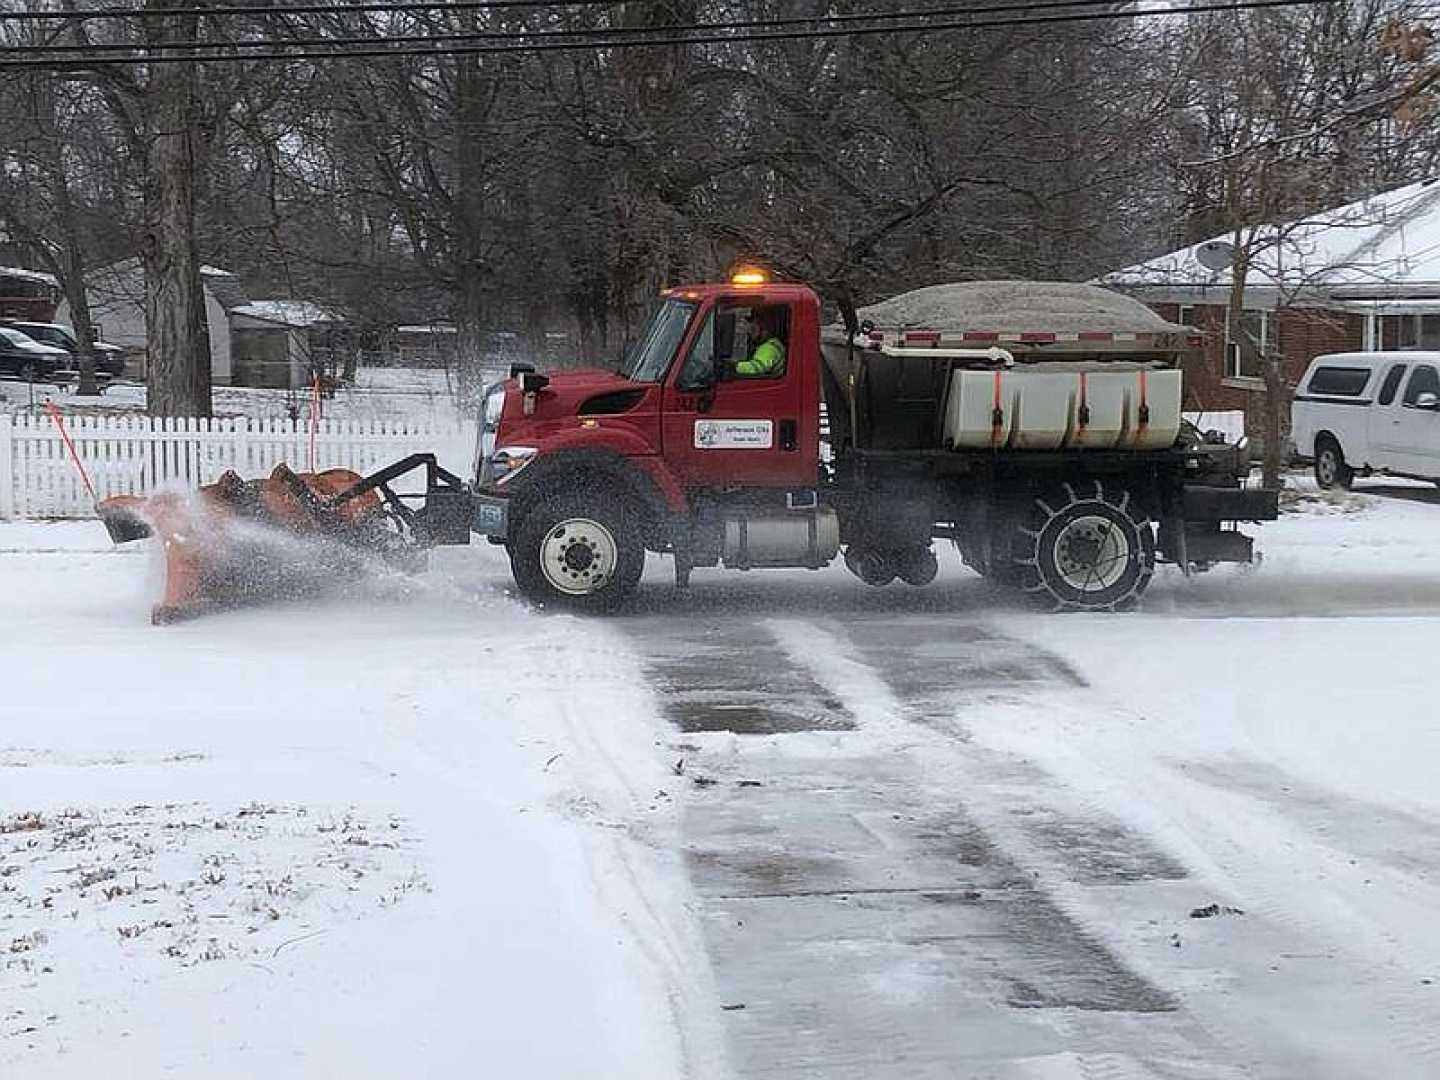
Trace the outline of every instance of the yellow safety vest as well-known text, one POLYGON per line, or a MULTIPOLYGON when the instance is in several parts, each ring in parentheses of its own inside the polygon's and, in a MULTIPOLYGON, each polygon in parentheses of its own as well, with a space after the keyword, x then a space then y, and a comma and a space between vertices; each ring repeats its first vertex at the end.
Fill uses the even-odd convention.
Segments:
POLYGON ((785 351, 783 343, 776 337, 770 337, 760 344, 749 359, 736 362, 735 369, 738 374, 744 376, 760 376, 780 374, 784 371, 785 351))

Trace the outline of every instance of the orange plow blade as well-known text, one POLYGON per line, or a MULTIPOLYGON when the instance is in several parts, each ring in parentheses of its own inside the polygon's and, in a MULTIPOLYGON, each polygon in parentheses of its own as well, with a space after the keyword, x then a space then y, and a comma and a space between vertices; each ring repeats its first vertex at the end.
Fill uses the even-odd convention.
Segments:
POLYGON ((373 489, 342 499, 365 478, 345 468, 298 474, 281 464, 265 479, 247 482, 231 471, 196 492, 114 497, 99 503, 99 513, 113 540, 118 543, 153 535, 164 545, 165 577, 163 596, 152 612, 152 621, 158 624, 189 617, 215 607, 302 596, 362 569, 362 552, 374 551, 388 558, 402 551, 415 555, 392 526, 379 492, 373 489))

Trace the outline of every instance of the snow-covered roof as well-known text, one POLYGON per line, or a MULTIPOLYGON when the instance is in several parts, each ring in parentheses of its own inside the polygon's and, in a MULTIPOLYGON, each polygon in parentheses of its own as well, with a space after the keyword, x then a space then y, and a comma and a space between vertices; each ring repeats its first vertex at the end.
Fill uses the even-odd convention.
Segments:
MULTIPOLYGON (((1254 252, 1246 280, 1247 287, 1322 292, 1329 295, 1356 296, 1393 294, 1417 289, 1440 291, 1440 183, 1433 179, 1407 185, 1295 221, 1260 227, 1250 248, 1254 252)), ((1205 244, 1232 242, 1233 236, 1222 235, 1096 278, 1098 284, 1131 289, 1229 288, 1230 269, 1208 270, 1196 256, 1205 244)))
POLYGON ((278 299, 254 301, 231 309, 230 313, 294 327, 307 327, 318 323, 342 321, 334 312, 310 301, 278 299))
POLYGON ((0 277, 19 279, 49 286, 53 288, 59 288, 58 279, 52 275, 47 273, 23 268, 5 267, 0 267, 0 277))
POLYGON ((404 325, 397 327, 397 332, 404 334, 457 334, 457 328, 452 324, 437 323, 435 324, 426 324, 404 325))

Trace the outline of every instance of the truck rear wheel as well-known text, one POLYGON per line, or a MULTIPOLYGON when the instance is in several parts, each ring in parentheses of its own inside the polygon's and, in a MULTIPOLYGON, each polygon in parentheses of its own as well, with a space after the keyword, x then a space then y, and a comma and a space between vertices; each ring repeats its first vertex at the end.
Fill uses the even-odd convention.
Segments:
POLYGON ((1326 437, 1316 442, 1314 464, 1314 473, 1318 486, 1323 489, 1349 489, 1352 485, 1354 472, 1346 463, 1340 446, 1334 439, 1326 437))
POLYGON ((934 551, 928 546, 914 545, 900 551, 896 560, 896 573, 903 582, 915 587, 924 587, 933 582, 938 573, 938 561, 934 551))
POLYGON ((1155 555, 1154 533, 1148 519, 1135 513, 1128 490, 1107 488, 1098 480, 1062 484, 1054 491, 1034 500, 1029 520, 1017 524, 1012 547, 1016 584, 1053 610, 1115 610, 1131 606, 1147 586, 1153 574, 1155 555))
POLYGON ((636 521, 621 497, 609 495, 604 490, 559 494, 527 509, 514 529, 509 546, 513 575, 521 591, 532 603, 594 613, 612 611, 633 593, 644 567, 644 549, 636 521))
POLYGON ((884 551, 878 549, 851 544, 845 549, 844 560, 847 568, 868 585, 879 589, 893 582, 897 571, 884 551))

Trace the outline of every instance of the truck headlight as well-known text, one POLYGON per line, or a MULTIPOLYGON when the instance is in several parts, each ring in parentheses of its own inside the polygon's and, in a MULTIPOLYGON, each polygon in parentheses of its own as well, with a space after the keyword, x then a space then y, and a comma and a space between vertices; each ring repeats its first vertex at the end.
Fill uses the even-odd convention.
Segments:
POLYGON ((483 408, 483 425, 486 431, 494 431, 498 429, 504 404, 504 383, 498 383, 491 386, 485 394, 483 408))
POLYGON ((504 406, 505 383, 497 383, 490 386, 483 396, 481 414, 475 456, 474 473, 478 482, 483 482, 488 474, 488 463, 496 448, 498 431, 504 406))
POLYGON ((503 484, 519 472, 534 459, 537 453, 537 448, 521 446, 510 446, 497 449, 491 461, 490 476, 495 484, 503 484))

